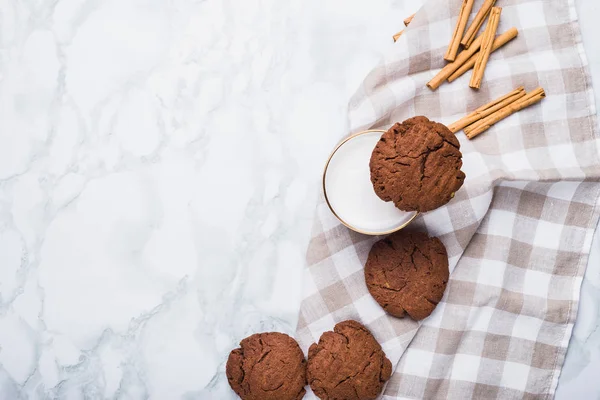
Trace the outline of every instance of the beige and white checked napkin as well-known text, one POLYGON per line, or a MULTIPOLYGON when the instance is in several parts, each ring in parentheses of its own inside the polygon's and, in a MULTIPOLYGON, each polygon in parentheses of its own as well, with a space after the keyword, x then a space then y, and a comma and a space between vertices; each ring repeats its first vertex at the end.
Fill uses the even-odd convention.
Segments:
POLYGON ((390 126, 411 116, 422 115, 449 124, 470 111, 522 85, 529 91, 540 85, 546 89, 547 99, 506 119, 471 142, 458 132, 464 157, 465 185, 447 206, 423 215, 407 229, 423 229, 443 240, 450 257, 451 278, 442 302, 430 317, 420 323, 388 316, 368 294, 362 270, 372 243, 378 239, 350 232, 336 220, 322 201, 318 207, 313 236, 309 246, 304 281, 304 296, 296 334, 304 350, 340 320, 355 319, 369 326, 396 368, 382 398, 449 399, 532 399, 553 398, 577 312, 580 288, 599 214, 600 176, 599 144, 594 102, 573 0, 498 0, 503 10, 499 32, 516 25, 519 37, 491 56, 480 91, 468 89, 469 74, 433 92, 424 86, 444 64, 443 58, 460 6, 461 0, 429 0, 385 59, 369 74, 350 103, 351 131, 390 126))

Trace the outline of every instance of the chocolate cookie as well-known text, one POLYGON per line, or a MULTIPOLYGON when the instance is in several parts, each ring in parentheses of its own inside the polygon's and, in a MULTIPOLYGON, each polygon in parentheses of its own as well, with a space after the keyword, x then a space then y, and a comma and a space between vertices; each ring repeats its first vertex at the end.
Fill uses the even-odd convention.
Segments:
POLYGON ((430 237, 425 233, 398 232, 375 243, 371 249, 364 270, 366 283, 370 293, 377 302, 390 314, 397 317, 404 317, 405 313, 415 320, 420 320, 430 315, 443 296, 449 278, 448 259, 445 247, 439 239, 430 237))
POLYGON ((384 133, 374 149, 370 161, 371 179, 376 195, 385 201, 392 201, 400 210, 426 212, 437 208, 449 202, 455 193, 463 184, 466 175, 461 171, 462 155, 459 149, 460 145, 454 134, 444 125, 421 116, 411 118, 401 123, 397 123, 384 133))
POLYGON ((242 340, 239 348, 235 349, 230 353, 226 367, 226 375, 232 389, 244 400, 298 400, 304 397, 306 381, 306 363, 303 353, 295 340, 286 334, 274 332, 252 335, 242 340))
POLYGON ((327 331, 321 336, 318 344, 312 344, 309 350, 307 370, 308 382, 314 393, 321 399, 332 400, 336 399, 355 400, 376 399, 381 392, 386 381, 390 378, 392 370, 391 362, 386 357, 381 347, 367 328, 355 321, 350 320, 336 324, 333 332, 327 331))

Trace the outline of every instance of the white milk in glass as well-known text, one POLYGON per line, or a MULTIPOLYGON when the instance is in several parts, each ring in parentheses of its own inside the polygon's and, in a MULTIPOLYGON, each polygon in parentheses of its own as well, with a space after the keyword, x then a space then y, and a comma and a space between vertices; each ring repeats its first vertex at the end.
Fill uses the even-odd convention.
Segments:
POLYGON ((326 195, 330 205, 340 219, 352 227, 365 233, 376 234, 391 231, 397 229, 408 222, 415 216, 416 212, 405 212, 396 208, 392 202, 385 202, 376 195, 371 182, 369 165, 371 154, 383 132, 369 132, 357 136, 347 141, 336 150, 331 159, 326 170, 324 180, 326 195))

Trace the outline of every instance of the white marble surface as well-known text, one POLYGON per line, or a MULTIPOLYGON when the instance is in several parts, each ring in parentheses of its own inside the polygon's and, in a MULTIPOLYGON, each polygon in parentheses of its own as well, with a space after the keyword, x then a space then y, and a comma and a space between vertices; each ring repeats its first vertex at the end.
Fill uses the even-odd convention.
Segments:
MULTIPOLYGON (((399 0, 355 1, 329 0, 0 0, 0 399, 85 398, 222 399, 233 398, 222 373, 225 356, 245 335, 262 330, 294 331, 301 290, 300 278, 323 159, 346 128, 345 110, 349 96, 380 55, 392 46, 390 38, 404 17, 417 9, 420 1, 399 0)), ((559 389, 559 399, 600 397, 600 381, 593 379, 600 367, 600 256, 585 281, 581 314, 559 389)), ((582 19, 597 38, 599 6, 591 0, 581 0, 582 19)), ((590 38, 587 52, 600 75, 600 52, 590 38)))

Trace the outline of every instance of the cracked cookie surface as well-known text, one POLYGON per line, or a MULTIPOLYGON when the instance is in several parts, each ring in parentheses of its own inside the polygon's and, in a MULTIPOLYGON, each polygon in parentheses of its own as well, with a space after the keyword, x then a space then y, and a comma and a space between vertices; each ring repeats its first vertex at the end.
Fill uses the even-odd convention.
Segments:
POLYGON ((449 278, 448 259, 447 252, 444 245, 438 238, 430 238, 426 233, 397 232, 375 243, 371 249, 364 270, 367 287, 373 298, 390 314, 397 317, 404 317, 406 313, 415 320, 421 320, 430 315, 442 298, 449 278))
POLYGON ((231 351, 226 366, 226 373, 228 381, 231 387, 242 400, 298 400, 304 397, 306 381, 306 362, 299 346, 295 340, 286 334, 273 332, 252 335, 240 341, 240 347, 231 351))
POLYGON ((307 369, 307 378, 310 386, 317 397, 324 400, 342 399, 349 400, 359 400, 376 399, 381 392, 385 383, 391 377, 392 367, 391 362, 386 357, 381 347, 366 327, 355 321, 350 320, 341 322, 335 325, 334 330, 323 333, 318 342, 311 345, 309 349, 307 369))
POLYGON ((463 184, 466 175, 461 171, 462 163, 462 156, 459 142, 453 133, 444 125, 420 116, 408 119, 401 123, 397 123, 384 133, 373 151, 370 161, 371 182, 378 197, 385 201, 392 201, 400 210, 426 212, 437 208, 449 202, 455 193, 463 184))

